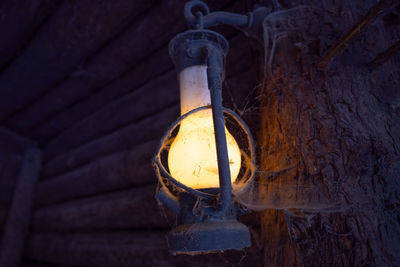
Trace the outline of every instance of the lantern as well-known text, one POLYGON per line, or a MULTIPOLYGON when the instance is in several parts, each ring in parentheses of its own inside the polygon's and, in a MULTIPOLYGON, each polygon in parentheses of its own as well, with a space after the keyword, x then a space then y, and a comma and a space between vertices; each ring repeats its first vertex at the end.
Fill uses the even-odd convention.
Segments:
POLYGON ((249 231, 247 227, 235 219, 237 215, 243 213, 243 209, 232 199, 232 190, 241 190, 251 183, 255 169, 254 143, 250 131, 242 119, 234 112, 222 106, 222 83, 224 78, 225 58, 228 52, 228 42, 221 34, 203 28, 222 23, 251 28, 254 18, 253 12, 247 15, 240 15, 223 12, 210 13, 207 6, 202 1, 189 1, 185 7, 185 17, 194 28, 179 34, 170 42, 169 51, 177 69, 180 89, 181 116, 167 131, 161 141, 153 162, 159 182, 159 189, 156 195, 157 200, 167 206, 177 214, 179 224, 167 234, 169 251, 175 254, 194 254, 245 248, 251 245, 249 231), (193 15, 191 11, 196 6, 204 11, 193 15), (229 130, 226 123, 229 119, 230 125, 229 130), (238 136, 243 137, 239 141, 238 136))

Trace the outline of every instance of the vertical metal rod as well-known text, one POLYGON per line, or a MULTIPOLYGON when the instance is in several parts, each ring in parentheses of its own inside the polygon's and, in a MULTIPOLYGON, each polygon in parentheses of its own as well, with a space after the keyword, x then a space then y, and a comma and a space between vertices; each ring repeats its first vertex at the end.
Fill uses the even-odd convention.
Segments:
POLYGON ((226 137, 225 130, 225 124, 222 107, 222 69, 221 62, 219 59, 220 56, 216 48, 210 46, 206 46, 207 56, 207 69, 208 85, 210 92, 214 127, 216 143, 216 147, 218 163, 218 167, 220 187, 220 201, 216 211, 220 212, 224 212, 229 210, 231 204, 232 192, 231 178, 230 171, 226 137))

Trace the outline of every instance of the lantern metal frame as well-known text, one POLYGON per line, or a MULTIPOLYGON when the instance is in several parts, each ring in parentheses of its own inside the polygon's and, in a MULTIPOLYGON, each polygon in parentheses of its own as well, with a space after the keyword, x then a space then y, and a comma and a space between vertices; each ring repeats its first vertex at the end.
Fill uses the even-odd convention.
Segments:
POLYGON ((254 141, 247 125, 236 113, 222 106, 222 83, 224 78, 225 60, 229 47, 228 42, 223 35, 203 28, 223 24, 234 25, 250 36, 259 36, 262 19, 268 14, 266 8, 256 8, 253 12, 243 15, 226 12, 210 12, 207 5, 203 1, 193 0, 186 3, 184 11, 185 18, 192 29, 177 35, 170 43, 169 51, 178 72, 187 67, 197 65, 207 65, 207 80, 211 98, 211 105, 197 108, 185 114, 172 124, 162 138, 156 154, 153 159, 153 163, 160 185, 155 199, 164 204, 177 214, 180 224, 166 235, 170 252, 174 254, 190 254, 207 253, 232 249, 242 249, 251 245, 249 231, 246 226, 236 220, 236 216, 244 210, 232 200, 232 187, 226 138, 224 113, 233 118, 236 124, 247 136, 248 153, 241 149, 241 153, 246 165, 246 169, 242 178, 250 185, 255 173, 255 156, 254 141), (174 131, 184 119, 193 114, 211 108, 212 112, 215 135, 220 186, 219 189, 197 190, 182 184, 169 173, 162 163, 161 152, 170 144, 168 141, 174 131), (201 9, 195 15, 191 11, 196 8, 201 9), (173 192, 177 192, 176 196, 173 192))

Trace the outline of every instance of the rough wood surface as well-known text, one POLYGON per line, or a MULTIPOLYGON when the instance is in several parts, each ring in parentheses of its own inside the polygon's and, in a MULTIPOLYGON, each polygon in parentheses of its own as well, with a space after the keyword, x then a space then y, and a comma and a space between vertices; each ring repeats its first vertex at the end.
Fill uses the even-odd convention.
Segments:
POLYGON ((5 64, 15 56, 22 47, 31 37, 31 36, 49 14, 53 11, 59 1, 47 0, 32 1, 16 0, 3 0, 0 4, 1 17, 0 30, 0 50, 0 68, 4 67, 5 64))
MULTIPOLYGON (((94 102, 89 101, 75 110, 65 112, 65 116, 69 121, 71 117, 79 116, 90 110, 97 108, 101 109, 93 113, 62 133, 51 141, 45 148, 45 160, 67 152, 73 148, 83 144, 91 139, 102 137, 102 132, 116 131, 119 127, 147 116, 151 116, 155 111, 164 112, 162 109, 168 106, 167 104, 176 104, 179 97, 177 92, 178 88, 175 70, 171 70, 154 79, 126 95, 120 98, 114 100, 119 94, 119 92, 126 92, 130 85, 139 79, 137 75, 126 75, 126 77, 117 81, 108 88, 91 98, 94 102), (157 95, 157 98, 148 98, 149 91, 157 95), (109 119, 111 113, 118 113, 126 115, 124 116, 114 116, 109 119), (131 107, 132 103, 137 103, 134 110, 131 107), (151 101, 149 103, 139 100, 144 99, 151 101), (110 103, 102 108, 99 104, 105 104, 110 103), (80 133, 78 136, 76 132, 80 133)), ((237 72, 240 71, 247 73, 252 71, 248 64, 248 60, 249 52, 241 52, 241 46, 239 45, 245 36, 239 35, 234 38, 233 52, 238 52, 228 61, 232 63, 227 76, 227 80, 234 79, 236 75, 242 78, 245 77, 237 72)), ((241 86, 235 86, 226 89, 232 93, 234 87, 238 92, 241 86)), ((52 128, 51 124, 45 127, 52 128)), ((161 136, 163 130, 158 134, 161 136)))
POLYGON ((253 247, 244 251, 231 251, 221 254, 211 254, 195 256, 173 256, 168 253, 166 245, 165 231, 138 232, 132 231, 126 232, 116 232, 68 233, 64 234, 54 233, 33 233, 30 237, 24 253, 25 258, 51 264, 59 264, 79 266, 96 266, 101 267, 118 266, 122 267, 135 266, 216 266, 262 266, 262 262, 258 261, 258 249, 253 247))
MULTIPOLYGON (((140 62, 137 66, 130 71, 120 77, 115 81, 107 85, 93 93, 75 105, 71 106, 67 109, 55 114, 50 118, 38 124, 27 134, 35 139, 46 140, 50 137, 55 136, 77 121, 95 112, 96 110, 122 96, 147 83, 168 71, 173 71, 173 64, 170 58, 167 47, 165 46, 144 60, 144 62, 140 62)), ((227 72, 233 71, 238 67, 242 67, 238 64, 235 64, 243 59, 243 53, 234 53, 229 59, 229 63, 233 63, 227 72)), ((239 40, 235 37, 233 41, 234 45, 232 51, 240 52, 242 50, 238 46, 244 37, 242 35, 239 40)))
POLYGON ((0 127, 0 151, 9 153, 22 155, 25 151, 26 149, 36 145, 36 143, 35 142, 17 134, 4 127, 0 127))
POLYGON ((44 165, 41 174, 41 178, 44 179, 67 171, 107 155, 128 149, 136 150, 136 146, 144 143, 150 140, 154 140, 159 139, 171 123, 179 117, 179 109, 178 105, 173 105, 173 106, 154 115, 137 122, 128 125, 108 135, 92 141, 87 144, 78 147, 66 153, 51 159, 44 165))
MULTIPOLYGON (((365 28, 365 34, 359 35, 331 64, 327 72, 320 72, 313 67, 312 63, 325 48, 335 42, 332 38, 363 16, 376 1, 306 1, 301 4, 310 4, 322 7, 323 13, 319 23, 306 23, 277 42, 271 77, 267 77, 266 86, 263 91, 261 130, 258 141, 261 148, 260 172, 265 173, 266 183, 278 183, 291 180, 293 185, 314 184, 319 191, 312 192, 327 197, 341 197, 343 201, 340 208, 332 210, 307 210, 307 205, 301 210, 266 211, 262 219, 265 245, 265 266, 400 266, 399 178, 400 174, 400 111, 398 103, 388 102, 380 96, 383 91, 391 92, 392 99, 398 99, 399 90, 387 90, 400 82, 398 70, 399 58, 392 58, 388 64, 382 65, 373 73, 364 64, 372 60, 377 51, 382 51, 397 37, 387 31, 386 25, 379 20, 365 28), (267 177, 272 172, 274 177, 267 177)), ((295 6, 299 1, 284 1, 295 6)), ((306 193, 299 189, 298 194, 306 193)))
POLYGON ((4 222, 5 218, 7 214, 12 201, 12 199, 14 192, 17 179, 18 172, 21 166, 22 157, 7 153, 0 152, 0 222, 4 222))
MULTIPOLYGON (((155 5, 147 12, 138 17, 125 31, 97 54, 88 60, 77 73, 43 96, 37 101, 28 107, 24 107, 24 110, 11 118, 8 123, 13 129, 26 130, 45 120, 50 116, 63 110, 72 104, 88 96, 100 87, 121 76, 131 69, 135 69, 139 72, 143 71, 137 69, 142 61, 148 58, 159 60, 154 53, 158 48, 163 46, 177 33, 183 30, 185 26, 184 21, 180 20, 175 24, 176 18, 182 13, 184 1, 164 1, 159 5, 155 5), (170 11, 169 16, 160 16, 160 13, 170 11), (160 25, 169 25, 169 30, 167 31, 160 25)), ((143 1, 143 6, 151 7, 152 1, 143 1)), ((157 65, 153 64, 162 68, 165 63, 160 60, 157 65)), ((131 88, 135 84, 131 84, 127 89, 131 88)), ((136 79, 135 82, 141 82, 136 79)))
MULTIPOLYGON (((161 16, 157 15, 153 28, 164 29, 165 25, 169 25, 160 22, 174 18, 173 27, 160 36, 151 40, 150 44, 146 43, 147 38, 144 41, 140 39, 133 42, 138 48, 133 49, 130 53, 142 49, 150 50, 155 44, 159 45, 160 49, 155 50, 143 60, 136 62, 128 69, 122 73, 109 83, 104 83, 96 88, 85 87, 78 91, 72 90, 71 97, 69 93, 62 93, 62 100, 58 97, 56 102, 62 101, 61 107, 63 107, 70 97, 75 98, 90 89, 92 93, 76 102, 65 110, 57 106, 58 112, 49 113, 49 116, 43 116, 43 109, 51 109, 55 108, 53 104, 43 101, 44 106, 35 104, 36 108, 27 114, 31 113, 40 112, 29 116, 36 116, 39 120, 35 124, 27 122, 22 115, 18 115, 22 123, 29 123, 33 127, 26 134, 36 139, 46 142, 50 137, 54 136, 73 124, 82 119, 82 116, 86 116, 102 106, 148 82, 152 79, 172 68, 172 63, 168 55, 167 46, 169 39, 164 37, 167 35, 172 36, 184 30, 183 16, 161 16), (153 42, 156 38, 157 42, 153 42)), ((243 2, 231 1, 221 0, 223 1, 213 1, 209 3, 210 8, 217 8, 228 2, 229 9, 242 11, 243 6, 243 2)), ((231 27, 217 27, 229 38, 234 33, 239 32, 231 27)), ((172 12, 173 14, 180 9, 176 6, 172 12)), ((114 62, 120 60, 110 57, 110 61, 114 62)), ((148 22, 145 16, 143 16, 144 23, 148 22)), ((235 46, 239 46, 240 42, 234 42, 235 46)), ((107 65, 100 69, 108 69, 107 65)), ((169 6, 170 1, 164 4, 169 6)), ((87 79, 96 79, 92 76, 87 79)), ((115 68, 109 72, 113 73, 115 68)), ((184 3, 179 2, 178 6, 184 3)), ((128 57, 135 57, 135 54, 128 57)), ((142 24, 140 24, 140 29, 142 29, 142 24)), ((240 48, 240 52, 245 51, 240 48)), ((49 100, 54 98, 47 97, 49 100)))
POLYGON ((42 155, 40 150, 36 148, 32 148, 27 150, 24 156, 22 167, 18 176, 16 185, 4 230, 4 234, 1 241, 0 248, 0 266, 18 267, 20 262, 25 239, 28 232, 33 203, 35 187, 38 180, 42 155))
POLYGON ((0 229, 4 229, 1 226, 5 223, 6 217, 8 213, 12 200, 17 180, 18 171, 20 170, 24 152, 31 147, 35 146, 35 142, 34 142, 12 132, 6 128, 0 127, 0 229))
POLYGON ((22 267, 77 267, 76 265, 72 266, 71 265, 57 264, 56 265, 50 264, 36 263, 32 263, 28 260, 26 260, 19 266, 22 267))
POLYGON ((90 116, 80 121, 72 127, 66 130, 61 134, 52 140, 49 144, 44 147, 45 160, 66 152, 73 148, 105 135, 123 126, 150 116, 160 111, 173 104, 178 102, 179 95, 177 94, 178 89, 175 72, 171 71, 143 86, 123 97, 103 107, 90 116), (148 96, 152 94, 157 94, 156 99, 148 96))
POLYGON ((120 97, 121 97, 151 81, 166 72, 172 70, 172 62, 170 61, 167 49, 163 48, 133 69, 120 77, 117 80, 110 83, 97 90, 86 98, 62 111, 53 115, 52 117, 35 126, 28 134, 35 139, 46 141, 50 138, 59 134, 64 130, 71 126, 78 121, 92 114, 97 110, 120 97))
POLYGON ((34 232, 65 231, 91 231, 121 229, 131 229, 136 228, 143 229, 162 228, 167 229, 175 225, 175 215, 169 210, 158 205, 154 197, 157 187, 155 183, 148 186, 138 187, 113 193, 98 194, 94 197, 65 202, 36 209, 32 219, 32 228, 34 232))
MULTIPOLYGON (((165 48, 172 37, 185 29, 186 24, 184 20, 175 18, 182 18, 185 1, 171 0, 163 1, 153 5, 145 14, 141 14, 124 32, 86 62, 67 79, 33 103, 27 106, 20 112, 8 120, 8 125, 14 129, 30 134, 32 128, 44 127, 49 130, 55 131, 54 127, 50 128, 47 122, 57 120, 53 117, 70 106, 88 97, 93 93, 116 79, 120 79, 128 73, 137 72, 136 77, 132 84, 126 86, 125 90, 129 90, 142 83, 144 77, 140 77, 139 73, 143 73, 141 63, 150 59, 150 61, 158 60, 158 62, 152 65, 154 69, 144 75, 155 75, 167 67, 171 66, 170 62, 162 60, 169 52, 160 57, 156 54, 160 48, 165 48), (167 12, 168 16, 159 15, 167 12), (164 29, 168 24, 168 30, 164 29)), ((217 9, 230 1, 227 0, 210 2, 210 8, 217 9)), ((64 121, 58 121, 57 126, 65 128, 64 121)), ((151 6, 152 1, 145 1, 142 5, 151 6)))
POLYGON ((111 1, 113 2, 96 0, 97 1, 64 1, 57 10, 39 31, 24 51, 0 76, 0 93, 8 96, 0 98, 0 122, 15 112, 21 109, 28 103, 34 100, 66 76, 81 61, 100 48, 111 38, 127 26, 130 21, 147 7, 151 6, 152 1, 111 1))
POLYGON ((133 149, 126 150, 100 158, 86 165, 61 175, 50 178, 39 183, 37 190, 37 197, 36 201, 37 205, 42 205, 79 198, 86 196, 100 194, 106 192, 130 187, 136 185, 140 185, 153 183, 157 180, 151 163, 151 159, 160 140, 155 140, 137 146, 133 149))

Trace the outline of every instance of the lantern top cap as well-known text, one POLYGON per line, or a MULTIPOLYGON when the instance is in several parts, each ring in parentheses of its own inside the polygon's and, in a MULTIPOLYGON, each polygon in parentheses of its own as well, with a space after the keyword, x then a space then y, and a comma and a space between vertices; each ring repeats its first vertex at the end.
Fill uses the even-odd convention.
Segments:
POLYGON ((220 55, 224 58, 227 54, 229 50, 229 44, 224 36, 216 32, 209 30, 203 29, 198 30, 189 30, 184 32, 177 35, 170 41, 169 46, 169 51, 170 55, 173 60, 178 72, 185 68, 196 65, 207 65, 207 58, 204 53, 204 47, 208 46, 212 46, 218 50, 220 55))

